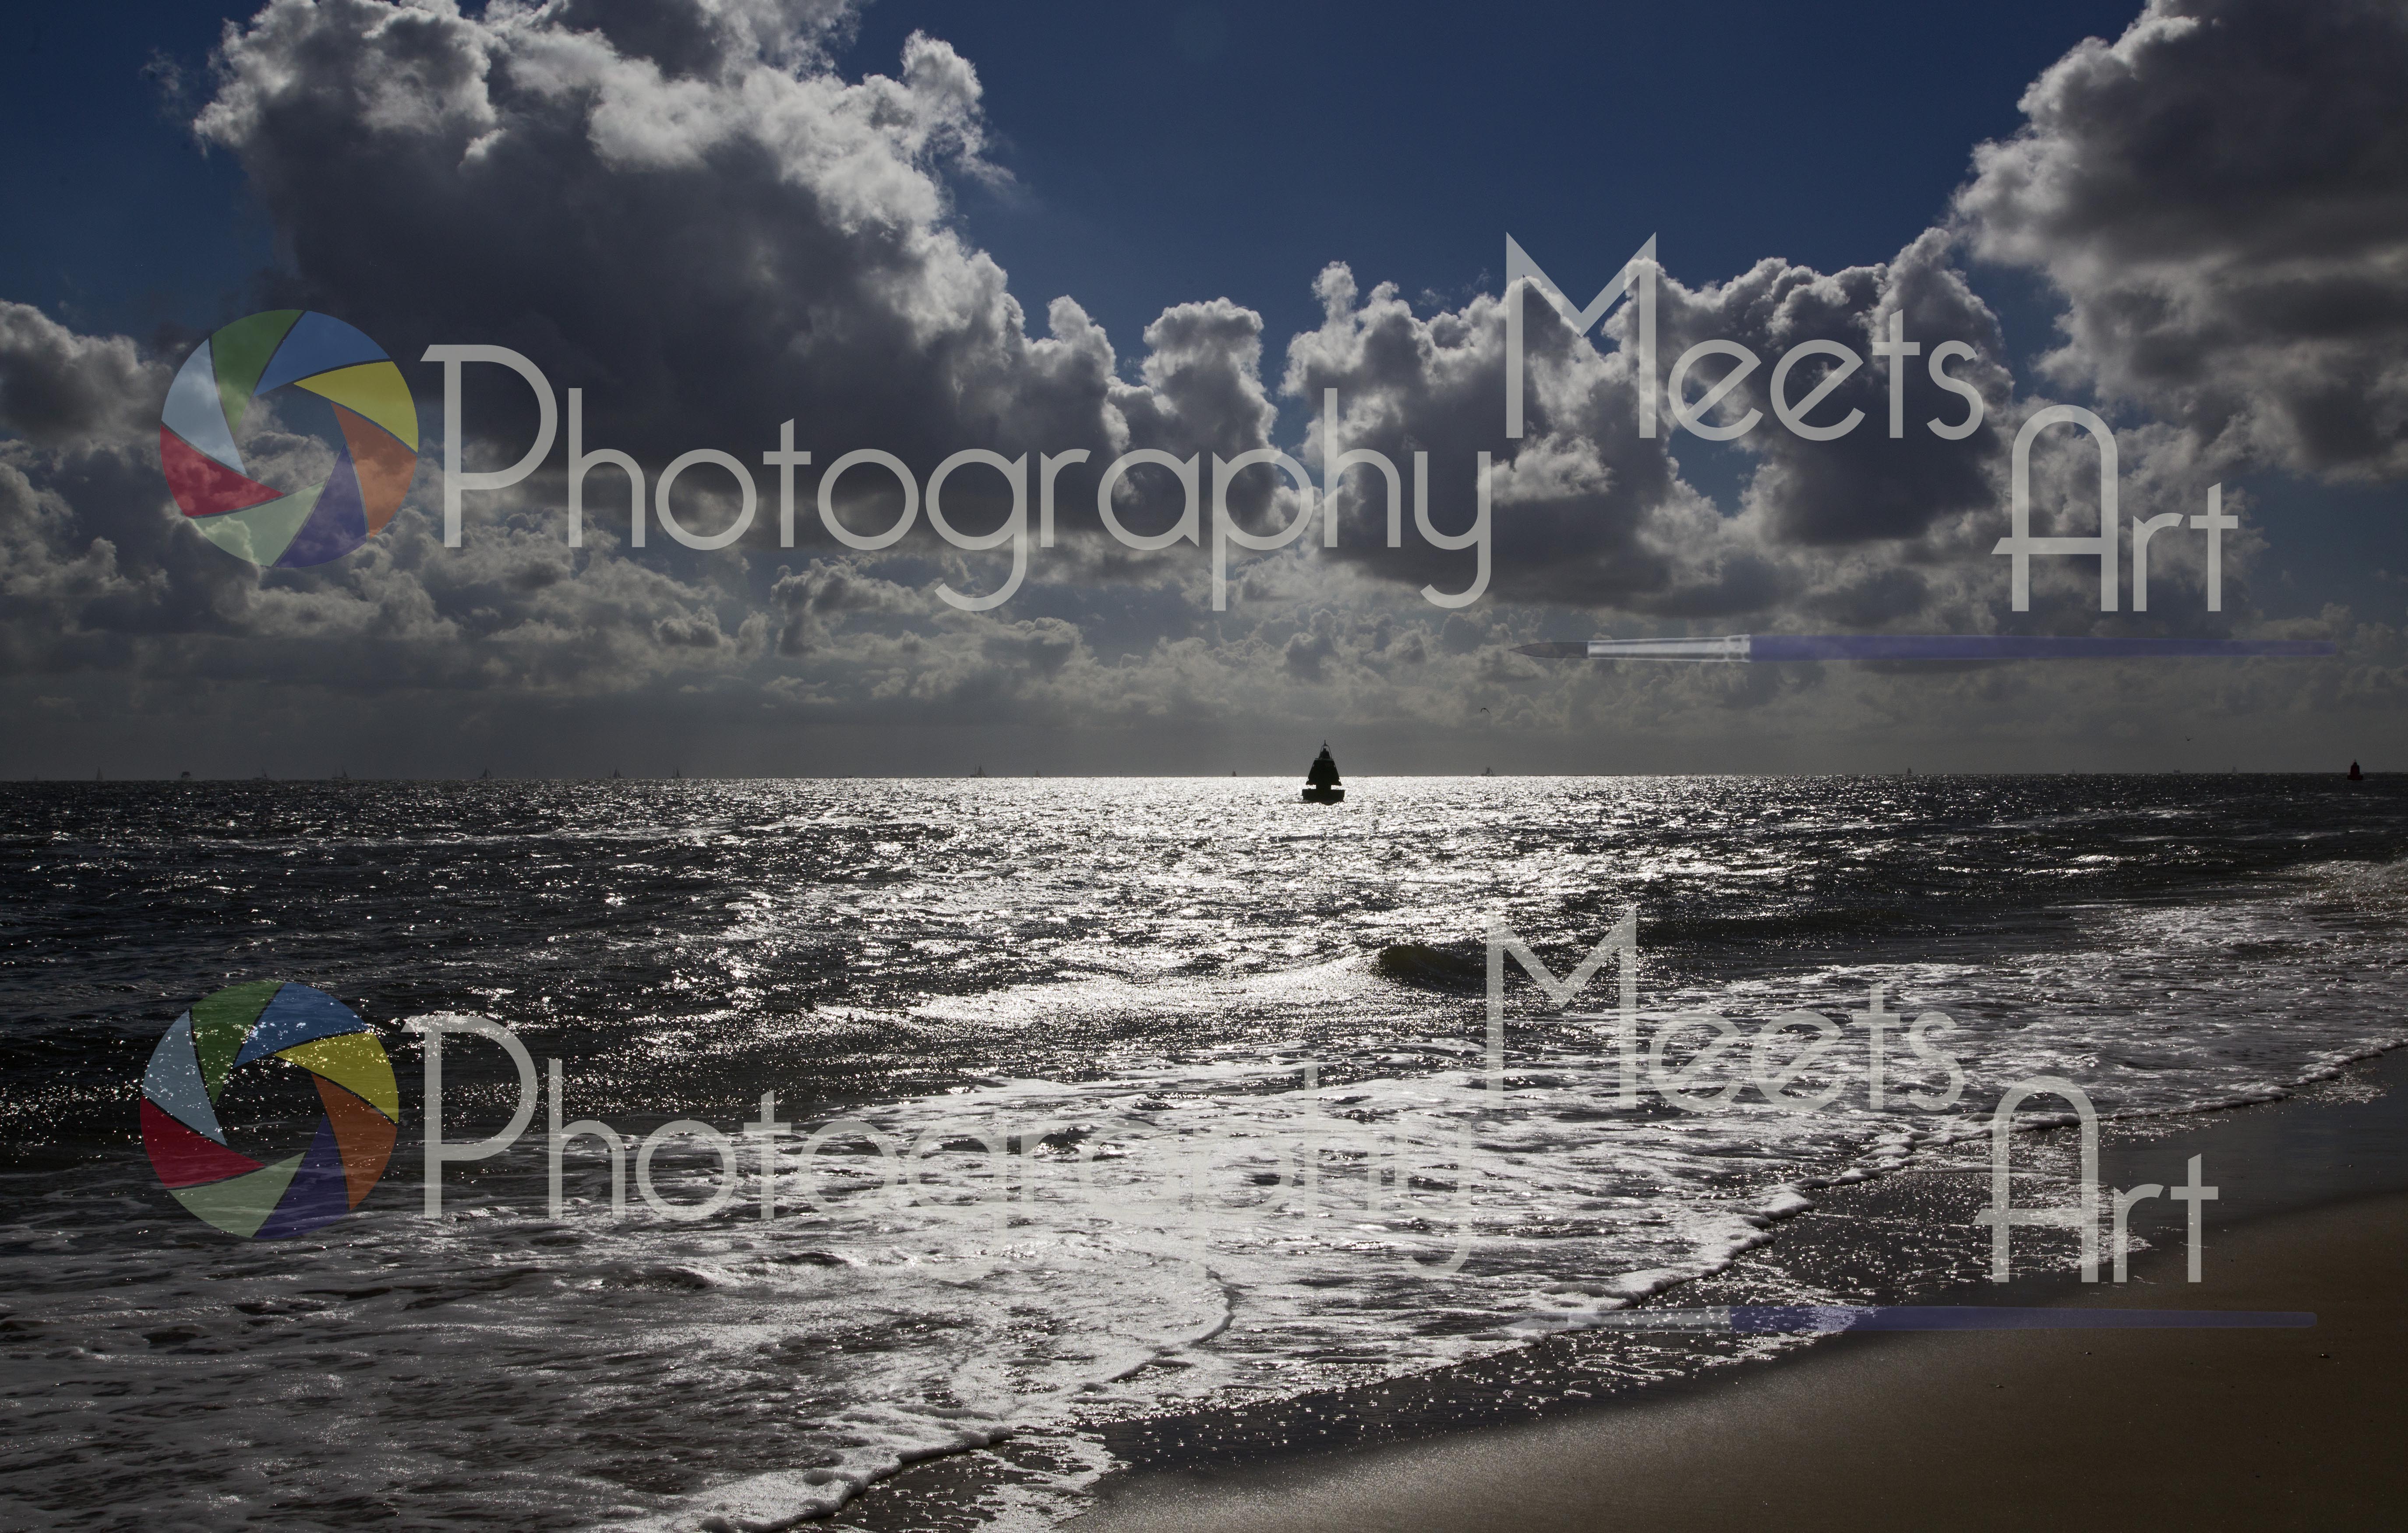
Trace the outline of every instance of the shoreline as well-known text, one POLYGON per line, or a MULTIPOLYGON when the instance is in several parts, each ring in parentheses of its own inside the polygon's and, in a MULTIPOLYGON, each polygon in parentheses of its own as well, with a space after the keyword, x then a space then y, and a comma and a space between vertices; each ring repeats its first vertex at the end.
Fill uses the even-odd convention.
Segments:
POLYGON ((2070 1526, 2376 1526, 2408 1495, 2408 1461, 2397 1454, 2399 1390, 2408 1340, 2396 1298, 2408 1280, 2408 1193, 2249 1220, 2216 1241, 2217 1282, 2194 1288, 2183 1281, 2186 1252, 2161 1249, 2135 1261, 2129 1284, 2101 1284, 2066 1298, 2067 1306, 2315 1310, 2314 1329, 2196 1332, 2083 1330, 1836 1336, 1743 1375, 1564 1418, 1278 1464, 1123 1477, 1099 1488, 1099 1508, 1067 1526, 1096 1533, 1385 1528, 1426 1523, 1440 1508, 1447 1526, 1468 1528, 1724 1527, 1770 1513, 1786 1526, 1925 1526, 2025 1527, 2042 1515, 2070 1526))
MULTIPOLYGON (((1513 1425, 1727 1383, 1740 1365, 1813 1349, 1810 1339, 1663 1335, 1635 1338, 1570 1329, 1415 1375, 1182 1414, 1105 1424, 1103 1436, 1124 1466, 1110 1483, 1156 1472, 1268 1461, 1513 1425)), ((1714 1271, 1674 1282, 1637 1301, 1639 1307, 1813 1303, 2049 1305, 2081 1293, 2071 1233, 2025 1226, 2014 1233, 2014 1280, 1990 1282, 1988 1233, 1974 1218, 1988 1200, 1987 1136, 1940 1144, 1893 1171, 1811 1189, 1812 1205, 1769 1225, 1764 1240, 1714 1271)), ((2109 1187, 2181 1182, 2188 1156, 2200 1153, 2220 1197, 2205 1206, 2204 1229, 2215 1237, 2258 1220, 2360 1197, 2408 1192, 2408 1046, 2352 1062, 2276 1099, 2102 1121, 2099 1179, 2109 1187)), ((2024 1173, 2064 1174, 2074 1170, 2075 1129, 2036 1124, 2013 1138, 2020 1202, 2046 1200, 2022 1189, 2024 1173)), ((2180 1246, 2187 1239, 2183 1205, 2162 1199, 2135 1206, 2128 1226, 2140 1254, 2180 1246)), ((2112 1259, 2102 1237, 2102 1287, 2112 1259)))
MULTIPOLYGON (((2063 1340, 2078 1354, 2148 1356, 2185 1347, 2181 1334, 2058 1332, 1756 1339, 1565 1332, 1417 1375, 1182 1414, 1102 1423, 1097 1431, 1121 1464, 1094 1486, 1095 1507, 1063 1526, 1115 1533, 1122 1529, 1382 1526, 1426 1519, 1434 1497, 1459 1496, 1466 1472, 1490 1483, 1587 1477, 1580 1463, 1620 1464, 1635 1423, 1680 1420, 1711 1434, 1719 1420, 1746 1421, 1759 1394, 1832 1356, 1956 1356, 2006 1367, 2014 1355, 2053 1356, 2063 1340), (1482 1454, 1503 1454, 1536 1432, 1570 1457, 1555 1469, 1501 1461, 1494 1476, 1469 1467, 1482 1454), (1399 1502, 1379 1500, 1388 1482, 1416 1487, 1399 1502), (1456 1466, 1429 1480, 1414 1467, 1424 1461, 1456 1466), (1635 1354, 1648 1360, 1636 1378, 1622 1363, 1635 1354), (1283 1522, 1279 1507, 1312 1508, 1283 1522)), ((2408 1046, 2353 1061, 2275 1099, 2102 1122, 2100 1178, 2108 1186, 2177 1182, 2188 1155, 2201 1153, 2223 1196, 2206 1208, 2206 1283, 2183 1282, 2187 1253, 2180 1204, 2137 1205, 2130 1283, 2114 1285, 2103 1240, 2101 1282, 2084 1286, 2071 1269, 2072 1241, 2035 1228, 2016 1232, 2014 1282, 1987 1282, 1987 1236, 1970 1217, 1987 1199, 1986 1139, 1948 1144, 1891 1173, 1817 1190, 1814 1203, 1719 1272, 1671 1285, 1640 1307, 1807 1302, 2013 1304, 2134 1304, 2225 1309, 2319 1309, 2313 1297, 2261 1291, 2261 1232, 2282 1226, 2318 1249, 2353 1245, 2344 1211, 2388 1208, 2395 1250, 2408 1252, 2408 1046), (2308 1235, 2328 1218, 2343 1227, 2308 1235)), ((935 1459, 871 1487, 837 1514, 842 1526, 874 1531, 917 1525, 938 1507, 966 1500, 991 1449, 935 1459)), ((2044 1162, 2071 1170, 2074 1131, 2038 1125, 2014 1135, 2017 1169, 2044 1162)), ((1597 1506, 1583 1502, 1579 1521, 1550 1524, 1547 1509, 1509 1498, 1493 1525, 1452 1510, 1464 1526, 1597 1526, 1597 1506)), ((1947 1368, 1904 1368, 1885 1389, 1930 1374, 1944 1394, 1947 1368)), ((2314 1340, 2330 1328, 2297 1333, 2219 1332, 2220 1339, 2283 1333, 2314 1340)))

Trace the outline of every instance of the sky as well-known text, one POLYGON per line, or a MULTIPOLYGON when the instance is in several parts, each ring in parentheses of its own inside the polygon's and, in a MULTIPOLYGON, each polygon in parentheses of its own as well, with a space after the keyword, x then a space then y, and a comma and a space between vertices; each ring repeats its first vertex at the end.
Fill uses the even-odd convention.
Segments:
MULTIPOLYGON (((2408 10, 2396 4, 1602 7, 987 6, 833 0, 558 0, 550 6, 278 2, 264 8, 127 5, 20 27, 0 62, 0 195, 17 214, 0 251, 0 776, 387 776, 1296 773, 1326 738, 1349 772, 2326 769, 2401 761, 2408 566, 2408 10), (366 547, 316 568, 261 570, 187 526, 160 470, 159 413, 177 366, 219 325, 278 307, 317 309, 362 328, 400 363, 426 437, 408 503, 366 547), (580 400, 583 443, 624 450, 648 478, 696 449, 759 464, 760 511, 733 547, 632 546, 624 476, 595 469, 571 548, 564 445, 518 484, 466 495, 461 546, 443 545, 444 344, 509 346, 580 400), (1212 462, 1273 450, 1323 475, 1322 395, 1337 389, 1340 446, 1428 461, 1434 531, 1470 525, 1477 455, 1495 462, 1486 583, 1458 607, 1479 556, 1389 521, 1371 471, 1285 547, 1233 552, 1218 602, 1209 503, 1193 542, 1140 552, 1102 524, 1096 479, 1124 452, 1212 462), (2156 634, 2331 639, 2331 660, 1924 666, 1547 665, 1511 653, 1531 638, 1743 632, 2156 634), (972 464, 944 492, 962 539, 919 523, 888 548, 845 547, 812 504, 825 465, 865 447, 896 453, 921 487, 951 453, 1089 453, 1062 471, 1059 529, 1003 603, 966 611, 939 593, 993 593, 1013 562, 954 545, 1003 523, 1002 480, 972 464), (2116 613, 2098 610, 2096 561, 2036 558, 2031 611, 2011 611, 2003 537, 2018 426, 2057 404, 2092 409, 2114 428, 2123 543, 2116 613), (1581 305, 1653 236, 1658 357, 1651 386, 1627 303, 1582 336, 1526 297, 1528 429, 1503 432, 1507 236, 1581 305), (1734 442, 1633 429, 1674 356, 1714 341, 1760 358, 1719 418, 1760 417, 1734 442), (1963 406, 1912 365, 1899 438, 1871 343, 1896 314, 1925 351, 1956 339, 1984 421, 1957 440, 1924 427, 1963 406), (1807 342, 1865 361, 1809 419, 1865 418, 1828 442, 1782 427, 1768 391, 1777 360, 1807 342), (788 547, 765 452, 791 419, 807 451, 788 547), (2236 516, 2211 612, 2200 514, 2212 483, 2236 516), (2131 521, 2182 516, 2151 543, 2150 610, 2132 612, 2131 521)), ((536 429, 527 389, 501 368, 466 368, 461 452, 470 472, 514 461, 536 429)), ((2061 426, 2032 448, 2035 529, 2095 528, 2095 450, 2061 426)), ((1258 464, 1229 480, 1229 516, 1257 538, 1302 514, 1295 488, 1258 464)), ((1177 525, 1178 486, 1158 464, 1128 474, 1114 503, 1136 536, 1177 525)), ((733 480, 708 464, 680 480, 679 516, 704 529, 732 522, 733 480)), ((843 479, 837 510, 857 534, 898 510, 874 466, 843 479)), ((246 462, 305 465, 281 406, 246 428, 246 462)))

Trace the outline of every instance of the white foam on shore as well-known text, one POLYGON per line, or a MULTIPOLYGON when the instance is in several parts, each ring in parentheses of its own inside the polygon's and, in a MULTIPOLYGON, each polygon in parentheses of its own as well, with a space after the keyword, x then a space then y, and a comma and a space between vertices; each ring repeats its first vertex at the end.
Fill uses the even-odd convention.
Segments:
MULTIPOLYGON (((2262 901, 2182 910, 2106 908, 2091 914, 2097 940, 2000 966, 1890 965, 1745 982, 1722 993, 1722 1010, 1759 1018, 1799 1004, 1837 1012, 1878 981, 1897 1010, 1950 1010, 1963 1030, 1951 1040, 1971 1081, 1957 1111, 1870 1110, 1854 1093, 1816 1114, 1602 1112, 1618 1077, 1612 1056, 1556 1048, 1514 1052, 1507 1110, 1495 1111, 1476 1067, 1364 1078, 1306 1091, 1300 1060, 1225 1049, 1076 1084, 1020 1081, 895 1108, 877 1122, 901 1143, 918 1139, 930 1113, 1022 1141, 1075 1138, 1078 1148, 1021 1156, 1010 1198, 985 1211, 1006 1260, 981 1281, 1026 1282, 1020 1267, 1083 1254, 1076 1316, 1123 1315, 1159 1303, 1166 1273, 1217 1283, 1229 1297, 1229 1325, 1205 1339, 1166 1344, 1148 1363, 1063 1394, 1022 1397, 1016 1421, 1063 1430, 1085 1414, 1175 1411, 1418 1371, 1508 1345, 1495 1321, 1541 1314, 1566 1327, 1725 1268, 1813 1202, 1813 1188, 1877 1175, 1988 1132, 1987 1108, 2008 1083, 2038 1074, 2072 1074, 2111 1115, 2177 1114, 2276 1096, 2403 1038, 2398 1019, 2371 1005, 2368 966, 2386 963, 2336 922, 2306 923, 2289 901, 2262 901), (2232 945, 2297 944, 2288 974, 2193 983, 2171 1005, 2167 975, 2198 975, 2232 945), (1440 1270, 1458 1226, 1474 1232, 1460 1270, 1440 1270), (1298 1176, 1298 1145, 1320 1144, 1318 1184, 1298 1176), (1395 1167, 1426 1184, 1395 1191, 1395 1167)), ((2354 865, 2319 871, 2346 895, 2393 910, 2401 875, 2354 865)), ((939 1154, 958 1199, 992 1186, 985 1155, 939 1154)), ((955 1010, 1036 1010, 1050 997, 1009 993, 955 1010)), ((2056 1102, 2035 1101, 2021 1125, 2071 1121, 2056 1102)), ((1378 1060, 1461 1058, 1462 1043, 1378 1060)), ((1196 985, 1208 993, 1257 984, 1250 978, 1196 985)), ((1892 1088, 1930 1084, 1894 1066, 1892 1088)), ((1340 983, 1327 966, 1315 966, 1312 985, 1340 983)))

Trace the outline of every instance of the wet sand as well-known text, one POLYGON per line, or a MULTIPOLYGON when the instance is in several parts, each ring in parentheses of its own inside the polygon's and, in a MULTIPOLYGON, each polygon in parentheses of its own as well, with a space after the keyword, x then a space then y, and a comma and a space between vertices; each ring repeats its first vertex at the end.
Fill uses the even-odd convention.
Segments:
POLYGON ((2319 1324, 2308 1330, 2070 1331, 1834 1337, 1781 1361, 1745 1367, 1693 1388, 1545 1421, 1287 1462, 1135 1475, 1102 1487, 1101 1508, 1070 1525, 1085 1533, 1269 1533, 1273 1530, 1719 1528, 1757 1523, 1787 1527, 2325 1527, 2393 1526, 2408 1497, 2408 1196, 2392 1195, 2266 1218, 2208 1234, 2209 1282, 2185 1282, 2186 1253, 2176 1245, 2134 1258, 2130 1283, 2077 1290, 2072 1305, 2315 1311, 2319 1324))

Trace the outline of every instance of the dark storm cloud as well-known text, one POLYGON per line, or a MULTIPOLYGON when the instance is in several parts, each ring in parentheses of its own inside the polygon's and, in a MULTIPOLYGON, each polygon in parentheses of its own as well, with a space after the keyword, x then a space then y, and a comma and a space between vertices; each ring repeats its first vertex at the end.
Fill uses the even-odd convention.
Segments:
POLYGON ((156 426, 156 405, 167 383, 167 374, 142 355, 127 337, 77 335, 28 305, 0 300, 0 430, 50 448, 131 437, 156 426))
MULTIPOLYGON (((560 387, 585 387, 586 439, 655 464, 696 445, 767 446, 788 415, 822 466, 851 446, 882 446, 925 468, 959 447, 1092 453, 1060 479, 1057 541, 1039 578, 1165 578, 1180 552, 1138 555, 1096 536, 1092 494, 1100 464, 1132 447, 1228 456, 1268 444, 1276 416, 1262 382, 1260 319, 1226 299, 1173 305, 1145 331, 1136 383, 1122 381, 1111 342, 1068 298, 1049 306, 1047 337, 1031 338, 1000 269, 953 228, 946 178, 990 175, 978 76, 947 44, 914 36, 896 77, 838 78, 820 45, 847 17, 824 7, 788 32, 779 7, 496 7, 478 16, 350 0, 280 0, 227 38, 201 135, 237 154, 293 250, 304 301, 332 305, 407 355, 431 339, 497 339, 533 355, 560 387)), ((1982 496, 1990 440, 1829 443, 1761 440, 1757 519, 1734 526, 1678 479, 1672 437, 1641 440, 1627 352, 1576 338, 1532 300, 1533 436, 1509 453, 1498 437, 1503 308, 1493 297, 1422 321, 1384 288, 1358 308, 1351 277, 1324 274, 1325 328, 1290 348, 1285 386, 1312 406, 1326 385, 1340 388, 1348 445, 1382 448, 1408 473, 1412 447, 1431 452, 1434 524, 1448 533, 1469 525, 1476 451, 1498 449, 1495 595, 1698 618, 1770 609, 1819 580, 1785 548, 1918 535, 1930 521, 1982 496)), ((1670 333, 1714 328, 1760 347, 1828 332, 1863 344, 1874 306, 1908 302, 1932 339, 1994 329, 1929 240, 1899 264, 1830 278, 1775 263, 1699 294, 1664 285, 1670 333)), ((1457 592, 1469 583, 1473 556, 1433 549, 1408 522, 1399 550, 1358 494, 1340 552, 1375 578, 1457 592)), ((1168 477, 1148 469, 1123 480, 1124 520, 1140 533, 1171 524, 1168 477)), ((1236 511, 1250 526, 1288 518, 1260 467, 1234 484, 1236 511)), ((604 476, 594 505, 623 505, 618 478, 604 476)), ((797 536, 822 541, 807 508, 797 536)))
MULTIPOLYGON (((473 18, 442 7, 278 0, 223 43, 218 93, 196 122, 204 140, 234 151, 292 251, 304 301, 327 303, 406 357, 436 339, 497 340, 530 354, 560 388, 585 387, 589 443, 610 442, 651 461, 790 416, 897 449, 953 439, 955 411, 929 408, 1024 351, 998 270, 940 226, 946 202, 928 165, 974 162, 980 147, 977 79, 947 46, 915 38, 901 76, 847 86, 820 72, 792 73, 763 56, 750 28, 724 25, 708 6, 494 7, 473 18), (632 31, 637 52, 592 27, 600 22, 632 31)), ((998 400, 1017 391, 998 378, 983 393, 998 400)))
MULTIPOLYGON (((1944 237, 1928 232, 1886 265, 1853 267, 1830 275, 1768 259, 1727 283, 1696 292, 1667 283, 1657 345, 1667 363, 1696 343, 1719 338, 1744 344, 1761 363, 1732 394, 1728 414, 1761 411, 1761 422, 1742 441, 1761 459, 1748 495, 1764 509, 1769 536, 1779 543, 1823 546, 1919 539, 1960 512, 1995 504, 1997 469, 2006 447, 1998 429, 2014 398, 1997 320, 1950 264, 1944 237), (1802 344, 1820 341, 1843 347, 1862 364, 1801 421, 1828 427, 1860 410, 1862 420, 1845 435, 1826 442, 1800 437, 1777 421, 1771 383, 1780 357, 1802 344), (1968 418, 1966 401, 1932 382, 1928 362, 1935 348, 1952 340, 1975 348, 1974 357, 1950 360, 1949 374, 1979 387, 1985 401, 1982 423, 1970 437, 1953 440, 1929 429, 1933 420, 1953 426, 1968 418), (1921 351, 1899 361, 1904 371, 1902 436, 1889 437, 1889 363, 1873 350, 1899 315, 1904 338, 1921 351)), ((1792 371, 1784 392, 1793 404, 1806 396, 1827 362, 1817 356, 1792 371)), ((1685 385, 1693 400, 1732 363, 1718 357, 1685 385)))
POLYGON ((1311 411, 1312 460, 1321 462, 1326 390, 1339 391, 1338 448, 1380 452, 1398 469, 1402 494, 1399 548, 1389 551, 1390 508, 1383 477, 1371 467, 1351 469, 1341 503, 1340 556, 1377 572, 1453 594, 1470 585, 1475 555, 1432 547, 1414 525, 1413 453, 1427 452, 1430 522, 1440 534, 1459 535, 1474 523, 1478 453, 1488 451, 1498 465, 1492 494, 1497 532, 1491 591, 1498 597, 1635 607, 1709 580, 1721 537, 1712 507, 1679 484, 1662 443, 1638 437, 1638 387, 1627 352, 1579 339, 1537 298, 1528 299, 1528 428, 1518 445, 1501 436, 1506 339, 1502 299, 1481 294, 1457 310, 1419 317, 1390 283, 1362 294, 1348 267, 1333 265, 1315 283, 1326 315, 1320 329, 1296 337, 1288 351, 1282 390, 1311 411))
MULTIPOLYGON (((536 355, 560 389, 587 388, 587 445, 624 446, 652 466, 693 446, 767 447, 779 418, 799 416, 806 444, 879 445, 926 460, 960 446, 1238 451, 1261 444, 1272 416, 1259 381, 1260 321, 1226 301, 1166 310, 1135 384, 1119 380, 1110 341, 1068 298, 1050 306, 1051 337, 1031 341, 997 267, 952 231, 944 175, 986 176, 975 72, 945 45, 915 36, 897 78, 838 79, 824 46, 851 22, 845 7, 760 4, 493 6, 471 18, 448 6, 281 0, 226 35, 200 135, 238 155, 293 257, 280 298, 332 308, 375 334, 426 383, 414 355, 430 339, 501 340, 536 355)), ((9 652, 21 669, 97 666, 137 674, 235 673, 357 689, 628 690, 815 651, 879 589, 904 617, 925 616, 930 600, 856 568, 755 580, 744 561, 626 556, 618 482, 595 486, 582 553, 561 544, 558 480, 485 498, 464 548, 439 549, 422 515, 405 514, 357 555, 321 570, 263 572, 227 557, 185 530, 157 474, 156 415, 171 366, 123 337, 78 336, 22 305, 0 314, 0 534, 5 540, 9 652)), ((1091 478, 1083 518, 1077 472, 1064 476, 1064 542, 1093 523, 1091 478)), ((1056 635, 1029 650, 1036 671, 1060 669, 1056 635)))
POLYGON ((1956 201, 1961 226, 1979 256, 2041 272, 2066 298, 2065 344, 2048 361, 2051 374, 2186 426, 2223 455, 2348 478, 2391 478, 2408 472, 2408 8, 2392 0, 2340 0, 2303 6, 2263 0, 2157 0, 2117 42, 2086 41, 2053 66, 2025 94, 2026 130, 1977 151, 1977 174, 1956 201))
MULTIPOLYGON (((204 140, 236 153, 292 251, 299 302, 324 303, 408 357, 436 340, 500 342, 532 356, 558 389, 584 388, 585 440, 655 464, 700 445, 757 456, 788 418, 820 467, 852 447, 882 447, 925 470, 962 447, 1114 454, 1129 445, 1229 452, 1263 443, 1270 417, 1252 381, 1260 325, 1228 304, 1172 309, 1149 332, 1161 351, 1135 387, 1117 380, 1111 345, 1073 301, 1049 306, 1047 337, 1032 338, 1001 269, 953 228, 948 177, 991 178, 977 72, 946 43, 914 35, 896 74, 848 81, 834 72, 822 44, 850 22, 840 6, 579 3, 541 7, 496 4, 471 17, 445 6, 279 0, 223 41, 217 93, 195 124, 204 140)), ((508 461, 531 427, 515 381, 495 386, 508 461)), ((1065 477, 1065 530, 1091 524, 1092 479, 1092 467, 1065 477)), ((619 480, 606 476, 601 505, 624 504, 619 480)), ((797 536, 818 541, 815 518, 803 514, 797 536)))
MULTIPOLYGON (((1411 488, 1411 452, 1428 451, 1434 523, 1446 533, 1469 524, 1477 452, 1496 457, 1497 544, 1491 591, 1500 596, 1698 620, 1825 605, 1824 589, 1838 580, 1861 622, 1915 612, 1928 588, 1919 580, 1870 581, 1834 564, 1851 548, 1874 547, 1895 561, 1964 560, 1974 550, 1965 513, 1996 508, 2013 399, 1995 318, 1947 261, 1947 240, 1934 231, 1886 263, 1829 275, 1770 259, 1728 282, 1695 289, 1657 277, 1659 391, 1678 355, 1704 340, 1742 344, 1759 360, 1715 419, 1758 412, 1758 423, 1730 448, 1754 463, 1740 516, 1728 516, 1682 480, 1681 456, 1713 451, 1662 417, 1655 438, 1641 436, 1636 309, 1627 303, 1605 321, 1606 348, 1581 339, 1535 294, 1525 298, 1528 377, 1524 439, 1503 437, 1504 305, 1488 296, 1423 320, 1386 284, 1362 297, 1348 269, 1333 265, 1320 279, 1326 322, 1290 347, 1283 391, 1317 408, 1332 386, 1340 391, 1339 447, 1385 452, 1411 488), (1835 441, 1806 440, 1777 422, 1769 390, 1782 354, 1814 340, 1843 345, 1864 364, 1806 419, 1819 425, 1861 410, 1859 425, 1835 441), (1926 423, 1964 421, 1965 401, 1931 382, 1926 362, 1935 346, 1953 339, 1976 349, 1950 369, 1985 395, 1983 423, 1962 440, 1934 435, 1926 423), (1922 353, 1906 359, 1904 436, 1888 437, 1888 374, 1870 348, 1898 313, 1922 353)), ((1348 480, 1341 554, 1377 571, 1462 588, 1470 556, 1434 549, 1415 535, 1408 509, 1402 551, 1386 552, 1387 505, 1382 479, 1358 467, 1348 480)), ((1692 374, 1685 391, 1694 400, 1732 364, 1717 356, 1692 374)), ((1784 390, 1794 403, 1811 389, 1818 363, 1794 374, 1784 390)))
POLYGON ((779 617, 775 644, 780 656, 799 657, 829 644, 834 629, 854 614, 924 614, 930 605, 925 597, 896 583, 864 574, 849 560, 816 561, 798 574, 781 566, 771 588, 772 602, 779 617))

